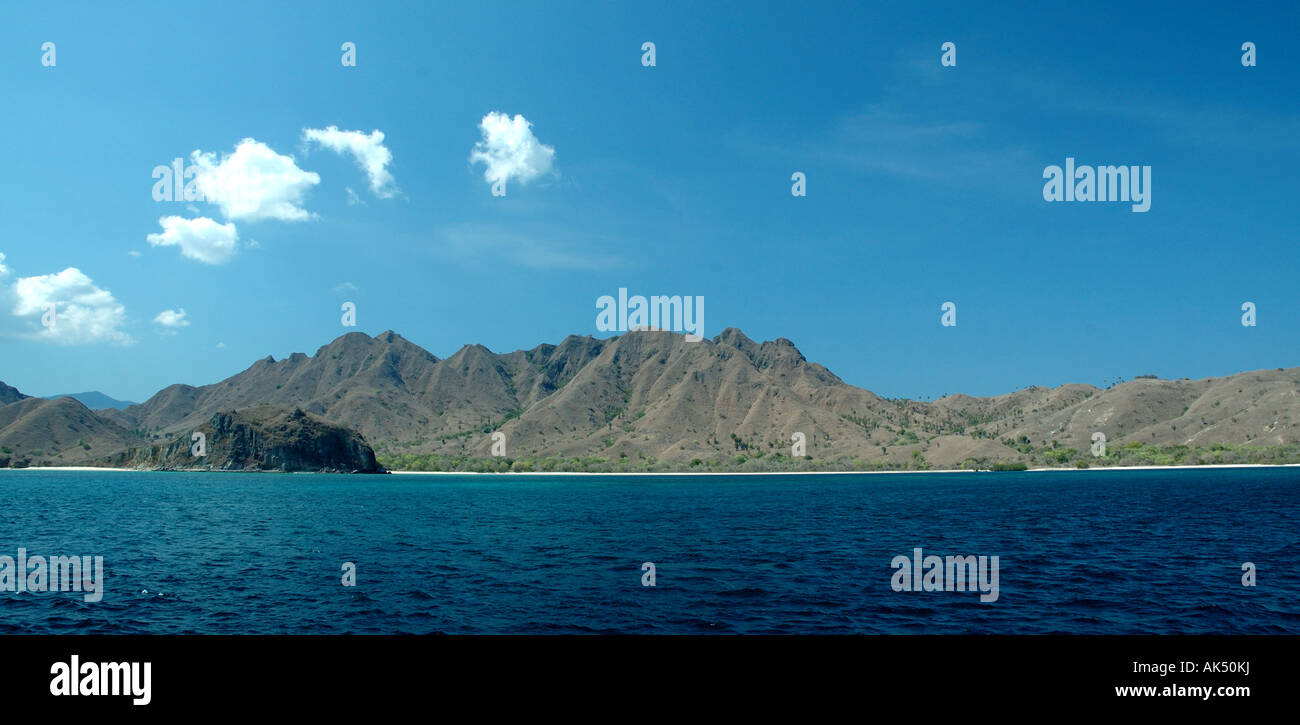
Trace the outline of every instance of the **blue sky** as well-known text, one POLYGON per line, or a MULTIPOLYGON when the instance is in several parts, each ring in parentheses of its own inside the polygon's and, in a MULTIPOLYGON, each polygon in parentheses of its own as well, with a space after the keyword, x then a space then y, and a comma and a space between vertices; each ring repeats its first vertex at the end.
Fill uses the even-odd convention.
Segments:
POLYGON ((847 381, 890 397, 1004 393, 1033 384, 1104 383, 1141 374, 1195 378, 1300 364, 1300 302, 1295 214, 1300 148, 1295 5, 1249 12, 1197 3, 1064 9, 1040 4, 860 7, 845 3, 545 3, 319 3, 6 4, 0 11, 5 177, 0 269, 0 380, 37 395, 92 390, 140 401, 170 383, 206 384, 232 375, 263 356, 314 351, 344 332, 394 330, 443 358, 469 342, 504 352, 579 334, 596 335, 596 299, 617 293, 703 296, 706 337, 733 325, 757 340, 785 337, 847 381), (153 200, 153 169, 199 150, 218 169, 246 138, 249 162, 288 206, 246 209, 153 200), (1043 170, 1070 157, 1079 164, 1151 166, 1152 205, 1144 214, 1123 203, 1044 202, 1043 170), (500 156, 508 193, 495 198, 475 146, 500 156), (187 246, 168 243, 159 219, 175 216, 181 229, 210 218, 187 246), (484 121, 493 111, 527 120, 523 139, 484 121), (43 328, 38 304, 52 300, 65 325, 43 328), (941 303, 957 304, 957 326, 941 326, 941 303), (342 327, 340 306, 357 305, 357 328, 342 327), (807 196, 791 196, 793 172, 807 174, 807 196), (1257 326, 1240 324, 1245 300, 1257 304, 1257 326), (939 64, 944 42, 956 43, 956 67, 939 64), (342 66, 343 42, 356 43, 356 67, 342 66), (1240 63, 1246 41, 1256 44, 1257 66, 1240 63), (641 65, 646 41, 655 43, 656 66, 641 65), (44 42, 55 43, 55 66, 42 65, 44 42))

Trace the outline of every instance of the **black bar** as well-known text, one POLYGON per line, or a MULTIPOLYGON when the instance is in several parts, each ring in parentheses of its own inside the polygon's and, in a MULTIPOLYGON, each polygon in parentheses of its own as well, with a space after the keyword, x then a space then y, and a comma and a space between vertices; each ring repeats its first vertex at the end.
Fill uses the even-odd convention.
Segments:
POLYGON ((586 708, 611 697, 630 713, 690 712, 692 701, 758 712, 777 706, 815 709, 841 705, 872 711, 894 702, 917 714, 997 717, 1009 712, 1067 713, 1078 707, 1116 710, 1232 707, 1236 713, 1290 701, 1296 686, 1297 636, 1060 636, 660 637, 236 636, 59 636, 6 636, 0 673, 4 702, 53 715, 73 711, 195 714, 259 712, 264 703, 298 713, 397 712, 400 707, 443 716, 462 706, 488 711, 586 708), (133 706, 131 696, 52 696, 50 667, 77 654, 80 662, 150 662, 150 704, 133 706), (1249 695, 1116 697, 1116 686, 1246 686, 1249 695), (1249 662, 1249 672, 1135 672, 1135 661, 1143 666, 1249 662))

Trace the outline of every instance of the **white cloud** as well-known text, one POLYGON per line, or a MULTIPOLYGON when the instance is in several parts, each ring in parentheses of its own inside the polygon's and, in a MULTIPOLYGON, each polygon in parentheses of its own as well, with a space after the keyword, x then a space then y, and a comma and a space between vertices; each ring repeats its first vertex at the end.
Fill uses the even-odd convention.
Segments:
POLYGON ((555 153, 554 148, 540 143, 531 130, 532 124, 521 115, 516 115, 512 118, 505 114, 494 111, 483 117, 479 127, 483 138, 476 144, 470 156, 470 163, 485 163, 484 179, 490 184, 500 180, 514 179, 523 184, 551 171, 555 153))
POLYGON ((219 265, 228 262, 234 255, 237 248, 238 234, 234 223, 221 224, 207 217, 188 219, 176 216, 169 216, 158 219, 164 232, 149 234, 146 238, 149 244, 156 246, 179 246, 183 256, 211 265, 219 265))
POLYGON ((351 292, 359 291, 359 287, 353 283, 349 282, 342 282, 333 287, 332 291, 336 293, 351 292))
POLYGON ((135 250, 130 250, 126 253, 130 256, 135 257, 142 257, 142 252, 135 250))
MULTIPOLYGON (((10 308, 11 316, 0 327, 20 337, 63 345, 76 345, 106 342, 124 345, 132 344, 135 340, 120 329, 126 322, 126 310, 108 290, 99 287, 77 268, 69 267, 56 274, 16 278, 11 284, 0 287, 0 299, 10 308), (53 304, 53 315, 49 312, 53 304)), ((4 255, 0 253, 0 278, 8 277, 12 271, 3 265, 4 255)))
POLYGON ((367 175, 372 193, 381 198, 389 198, 395 195, 397 191, 394 178, 387 168, 392 161, 392 153, 382 144, 385 136, 381 131, 375 130, 368 134, 358 131, 342 131, 332 125, 324 129, 303 129, 303 139, 305 143, 315 142, 337 153, 345 153, 350 154, 367 175))
POLYGON ((190 325, 184 307, 177 310, 168 309, 161 312, 153 319, 153 323, 159 326, 161 334, 174 335, 182 328, 190 325))
POLYGON ((222 349, 226 348, 226 344, 223 342, 218 342, 216 346, 217 349, 222 349))
POLYGON ((219 162, 215 153, 196 150, 191 155, 192 163, 200 169, 194 181, 206 200, 218 205, 227 219, 238 220, 276 219, 283 221, 301 221, 310 219, 312 215, 301 207, 303 195, 321 181, 318 174, 300 169, 292 156, 278 154, 266 145, 251 138, 245 138, 237 145, 233 154, 224 154, 219 162))

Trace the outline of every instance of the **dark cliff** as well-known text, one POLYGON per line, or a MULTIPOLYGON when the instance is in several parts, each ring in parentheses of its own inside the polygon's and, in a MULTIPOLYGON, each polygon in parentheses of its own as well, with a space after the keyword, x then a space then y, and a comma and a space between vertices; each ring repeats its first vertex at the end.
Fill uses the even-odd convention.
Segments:
POLYGON ((216 413, 206 422, 162 445, 129 448, 102 461, 99 465, 174 470, 269 471, 344 473, 385 473, 378 464, 373 450, 359 434, 298 409, 260 406, 241 410, 216 413))

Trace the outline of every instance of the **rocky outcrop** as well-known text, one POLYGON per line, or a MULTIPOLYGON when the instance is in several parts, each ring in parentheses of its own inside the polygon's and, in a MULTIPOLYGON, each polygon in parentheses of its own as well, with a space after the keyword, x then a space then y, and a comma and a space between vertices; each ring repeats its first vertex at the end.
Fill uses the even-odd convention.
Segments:
POLYGON ((101 462, 104 466, 144 468, 156 470, 255 471, 344 473, 385 473, 378 464, 373 450, 359 434, 296 408, 260 407, 215 413, 208 421, 189 432, 176 435, 167 444, 130 448, 101 462))
POLYGON ((31 397, 22 393, 15 388, 11 387, 0 381, 0 405, 5 405, 31 397))

